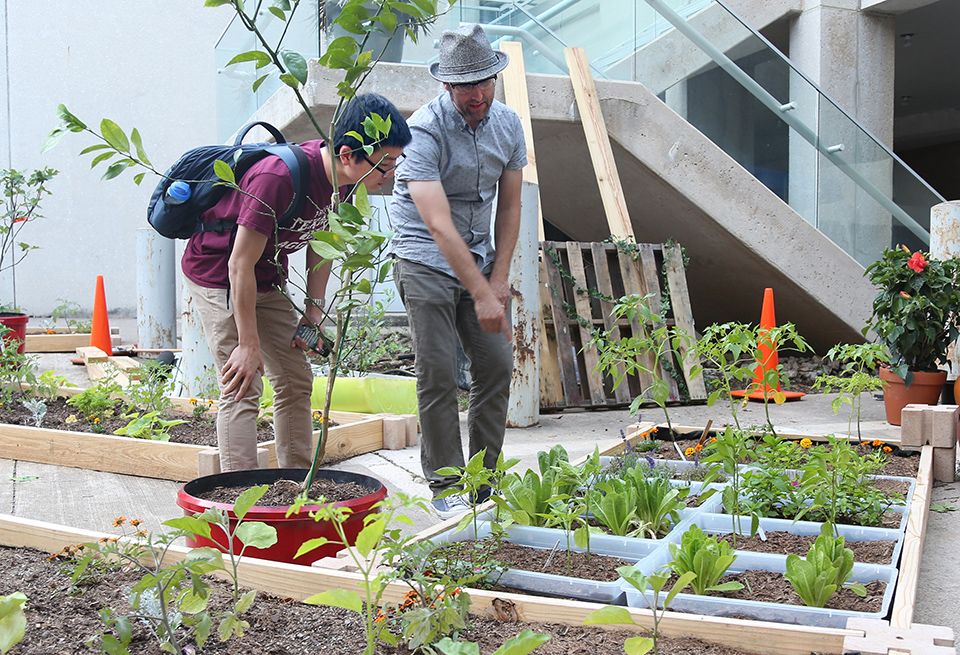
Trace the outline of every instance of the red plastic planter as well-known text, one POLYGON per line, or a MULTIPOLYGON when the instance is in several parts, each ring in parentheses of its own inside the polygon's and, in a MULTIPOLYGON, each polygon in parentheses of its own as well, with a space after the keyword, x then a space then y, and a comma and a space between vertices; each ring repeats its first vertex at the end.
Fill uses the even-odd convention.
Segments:
MULTIPOLYGON (((245 556, 290 563, 307 565, 324 557, 334 555, 345 546, 339 543, 331 543, 313 550, 297 559, 294 556, 302 544, 308 540, 324 536, 334 542, 340 540, 332 525, 326 521, 315 522, 308 514, 315 506, 306 506, 297 514, 286 517, 288 506, 254 506, 245 516, 245 521, 260 521, 272 526, 277 530, 278 543, 267 549, 247 548, 245 556)), ((279 479, 304 480, 306 469, 258 469, 223 473, 202 477, 186 483, 178 492, 177 503, 187 516, 203 512, 211 507, 227 511, 233 528, 237 522, 230 504, 209 501, 196 496, 218 486, 247 488, 262 484, 271 484, 279 479)), ((371 491, 367 495, 336 504, 350 508, 352 512, 344 524, 348 545, 352 545, 363 526, 363 518, 371 512, 374 505, 385 498, 387 494, 385 486, 375 478, 345 471, 324 470, 316 472, 318 477, 342 483, 351 482, 356 483, 371 491)), ((222 549, 217 544, 204 538, 187 539, 187 545, 191 547, 209 546, 222 549)), ((214 528, 214 535, 222 544, 226 538, 221 530, 214 528)), ((239 552, 241 544, 234 542, 235 552, 239 552)))
POLYGON ((24 352, 26 339, 26 326, 29 318, 27 314, 7 312, 0 312, 0 324, 4 325, 11 330, 3 336, 3 340, 8 343, 15 339, 19 341, 18 353, 22 354, 24 352))

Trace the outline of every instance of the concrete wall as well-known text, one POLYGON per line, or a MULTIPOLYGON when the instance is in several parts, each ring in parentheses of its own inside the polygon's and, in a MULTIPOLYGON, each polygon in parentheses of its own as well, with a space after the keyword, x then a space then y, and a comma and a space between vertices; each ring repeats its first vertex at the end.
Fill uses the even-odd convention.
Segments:
MULTIPOLYGON (((102 170, 91 171, 88 157, 78 158, 79 151, 93 143, 92 137, 68 134, 54 150, 40 154, 45 137, 57 124, 55 109, 61 102, 89 124, 107 116, 117 121, 126 131, 138 126, 152 162, 162 170, 189 147, 216 141, 216 118, 214 45, 231 14, 227 8, 209 9, 196 0, 155 0, 131 3, 123 0, 22 2, 18 0, 0 0, 0 31, 7 39, 0 51, 0 130, 0 166, 26 170, 49 165, 61 171, 50 187, 54 194, 44 202, 44 220, 27 226, 22 235, 25 241, 43 248, 30 254, 17 271, 18 302, 28 313, 45 314, 63 298, 78 302, 83 308, 92 309, 95 274, 105 275, 108 306, 112 312, 132 314, 136 306, 135 229, 145 226, 145 205, 154 185, 149 175, 138 188, 129 176, 101 183, 102 170)), ((10 297, 11 281, 9 275, 0 278, 0 302, 10 297)))

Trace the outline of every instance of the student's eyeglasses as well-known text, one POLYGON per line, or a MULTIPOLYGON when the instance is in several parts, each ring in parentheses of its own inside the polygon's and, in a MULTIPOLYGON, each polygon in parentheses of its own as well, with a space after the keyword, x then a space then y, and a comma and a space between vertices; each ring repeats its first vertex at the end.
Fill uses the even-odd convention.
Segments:
POLYGON ((486 90, 495 83, 497 76, 493 76, 480 81, 468 83, 450 83, 450 88, 459 93, 468 93, 479 87, 480 88, 486 90))
POLYGON ((385 168, 373 161, 365 153, 361 155, 365 161, 372 167, 384 176, 387 176, 395 172, 398 164, 405 158, 405 154, 400 154, 396 159, 396 164, 389 168, 385 168))

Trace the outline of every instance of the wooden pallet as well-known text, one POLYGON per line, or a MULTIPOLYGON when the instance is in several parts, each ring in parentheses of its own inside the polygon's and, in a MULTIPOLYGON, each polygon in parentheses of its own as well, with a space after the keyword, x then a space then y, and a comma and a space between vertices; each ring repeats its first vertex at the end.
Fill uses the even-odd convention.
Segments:
MULTIPOLYGON (((603 375, 596 370, 598 355, 595 348, 589 346, 592 328, 612 330, 615 336, 628 337, 658 327, 623 321, 615 325, 611 316, 613 304, 584 293, 584 289, 597 290, 603 297, 618 298, 631 293, 649 296, 650 307, 657 313, 661 307, 661 270, 669 285, 671 306, 666 318, 666 325, 676 325, 693 336, 694 327, 680 249, 677 245, 637 244, 637 259, 608 243, 558 242, 546 241, 541 244, 541 287, 546 339, 542 352, 541 383, 541 407, 555 409, 567 407, 607 407, 627 405, 651 386, 651 376, 647 373, 627 377, 615 389, 612 376, 603 375), (567 308, 573 308, 577 316, 570 317, 567 308)), ((670 401, 703 400, 707 396, 702 378, 691 375, 691 369, 698 363, 694 354, 684 349, 681 362, 673 362, 674 369, 682 373, 687 393, 682 395, 675 379, 661 366, 659 375, 670 384, 670 401)), ((649 369, 653 369, 653 356, 649 354, 642 363, 649 369)))

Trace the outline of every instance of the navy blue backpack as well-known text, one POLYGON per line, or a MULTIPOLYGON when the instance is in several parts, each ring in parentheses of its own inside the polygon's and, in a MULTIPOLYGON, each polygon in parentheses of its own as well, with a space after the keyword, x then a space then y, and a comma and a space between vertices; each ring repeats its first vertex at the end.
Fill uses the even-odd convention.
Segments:
POLYGON ((229 188, 215 183, 219 180, 214 172, 214 161, 221 160, 230 165, 238 182, 246 171, 256 162, 269 155, 278 156, 291 172, 294 194, 290 205, 278 221, 279 228, 288 227, 302 210, 309 181, 309 163, 301 148, 293 143, 288 143, 279 130, 266 122, 254 122, 244 127, 232 145, 214 145, 197 147, 186 152, 167 172, 152 194, 147 211, 148 223, 162 235, 169 238, 186 239, 201 231, 216 231, 221 233, 233 229, 235 221, 202 222, 201 215, 216 204, 229 188), (191 193, 185 201, 175 204, 167 199, 167 189, 177 180, 189 183, 191 193), (262 126, 274 137, 276 143, 258 143, 242 144, 243 137, 256 125, 262 126))

